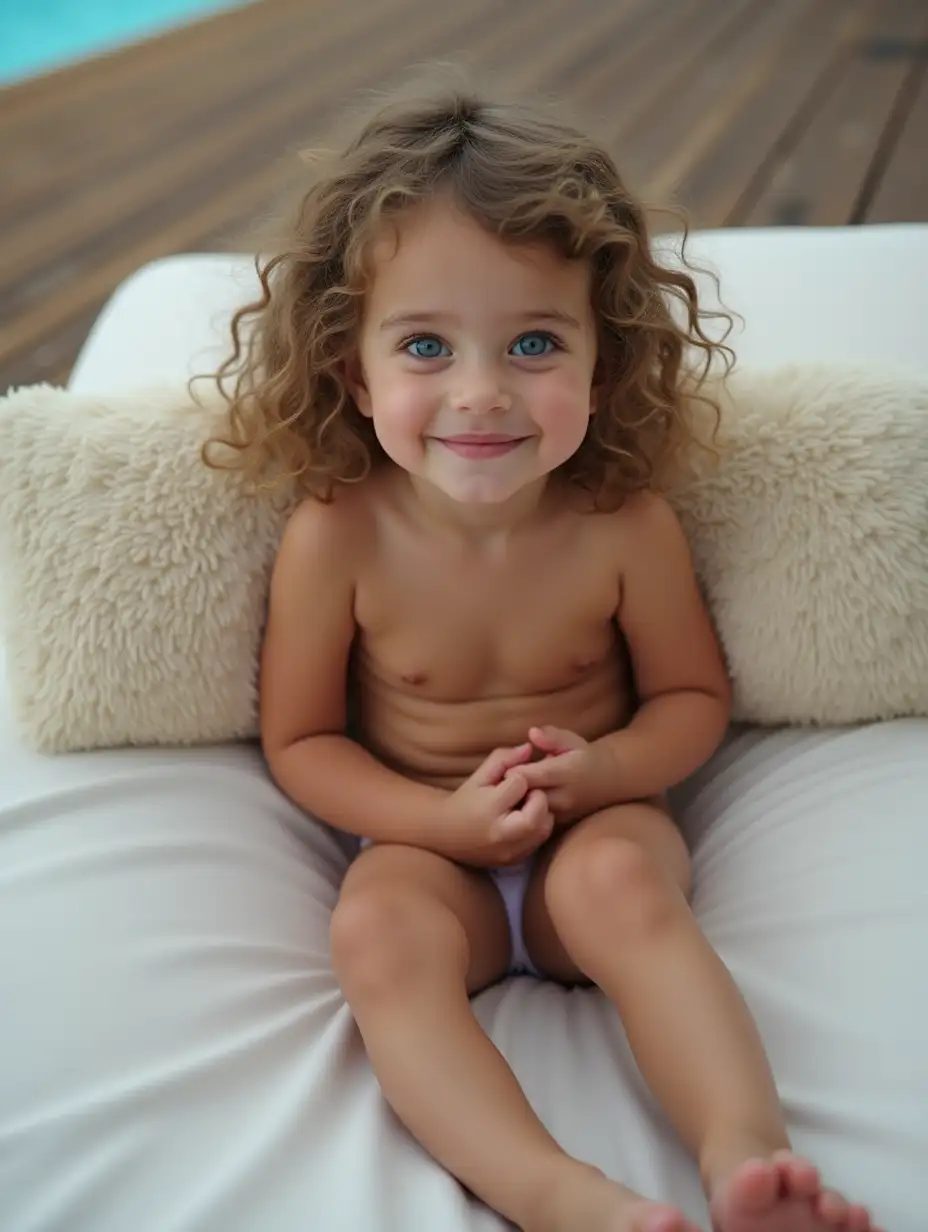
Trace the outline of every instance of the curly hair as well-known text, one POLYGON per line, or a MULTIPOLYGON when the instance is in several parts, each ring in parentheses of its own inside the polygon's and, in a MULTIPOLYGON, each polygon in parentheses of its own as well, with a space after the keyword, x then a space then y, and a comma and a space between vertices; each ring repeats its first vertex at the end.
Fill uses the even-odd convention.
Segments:
POLYGON ((685 260, 672 268, 658 262, 652 252, 645 209, 626 188, 610 155, 592 140, 543 110, 485 99, 469 85, 456 82, 416 95, 402 94, 380 105, 338 153, 303 157, 314 169, 274 255, 255 259, 262 293, 232 317, 232 353, 213 378, 228 405, 228 433, 207 441, 202 455, 209 466, 239 470, 258 489, 295 481, 301 493, 329 501, 339 486, 361 480, 386 458, 368 421, 355 405, 343 375, 356 352, 373 241, 406 210, 441 193, 501 241, 516 244, 546 242, 565 258, 589 261, 592 272, 592 306, 597 325, 597 386, 602 392, 580 449, 558 469, 566 480, 591 493, 598 507, 616 507, 632 493, 652 485, 683 443, 698 437, 689 410, 697 400, 718 414, 706 380, 717 356, 730 368, 731 352, 705 332, 695 284, 685 260))

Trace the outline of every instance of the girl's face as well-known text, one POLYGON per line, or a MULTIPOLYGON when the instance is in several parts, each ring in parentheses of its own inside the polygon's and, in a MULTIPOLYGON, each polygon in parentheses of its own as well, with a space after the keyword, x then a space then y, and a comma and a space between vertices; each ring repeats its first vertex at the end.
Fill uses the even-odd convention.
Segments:
POLYGON ((594 408, 595 324, 590 302, 590 271, 585 263, 565 260, 546 245, 506 245, 443 200, 415 208, 400 225, 397 233, 377 244, 373 252, 373 278, 360 333, 360 368, 350 386, 360 411, 370 417, 383 450, 399 466, 459 503, 499 503, 540 480, 577 452, 594 408))

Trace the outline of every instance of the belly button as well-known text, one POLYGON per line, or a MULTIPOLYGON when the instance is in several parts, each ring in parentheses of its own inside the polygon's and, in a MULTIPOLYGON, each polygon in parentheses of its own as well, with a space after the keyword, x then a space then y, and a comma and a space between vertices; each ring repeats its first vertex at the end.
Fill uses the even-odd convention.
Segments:
POLYGON ((401 674, 401 680, 406 684, 416 687, 424 685, 427 681, 427 675, 423 672, 410 672, 401 674))

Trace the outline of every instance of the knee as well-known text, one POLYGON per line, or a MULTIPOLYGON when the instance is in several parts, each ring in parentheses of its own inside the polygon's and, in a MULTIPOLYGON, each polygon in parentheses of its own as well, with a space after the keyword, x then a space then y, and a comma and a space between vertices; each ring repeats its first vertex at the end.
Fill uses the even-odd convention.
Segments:
POLYGON ((609 836, 601 836, 565 849, 551 863, 545 885, 546 906, 556 927, 569 927, 572 921, 581 919, 599 927, 608 927, 613 934, 644 935, 660 929, 677 915, 685 900, 675 880, 646 849, 631 840, 609 836))
POLYGON ((345 893, 335 907, 330 926, 330 944, 333 967, 346 998, 396 989, 430 970, 434 961, 448 961, 449 945, 453 946, 451 923, 440 904, 432 902, 403 885, 369 884, 345 893))

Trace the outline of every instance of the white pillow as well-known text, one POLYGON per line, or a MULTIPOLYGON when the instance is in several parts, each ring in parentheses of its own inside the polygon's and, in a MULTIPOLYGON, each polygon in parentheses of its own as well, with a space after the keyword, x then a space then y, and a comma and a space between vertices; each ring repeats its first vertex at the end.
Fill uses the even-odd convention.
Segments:
MULTIPOLYGON (((199 407, 175 389, 101 397, 40 386, 15 391, 0 402, 0 569, 4 571, 5 631, 13 705, 28 742, 45 752, 118 745, 199 743, 255 736, 257 655, 270 568, 287 511, 247 495, 238 476, 206 469, 198 457, 202 441, 222 423, 222 406, 199 407)), ((890 370, 831 368, 744 372, 731 380, 715 469, 698 453, 674 493, 733 670, 737 717, 767 723, 841 723, 928 712, 928 377, 890 370)))

